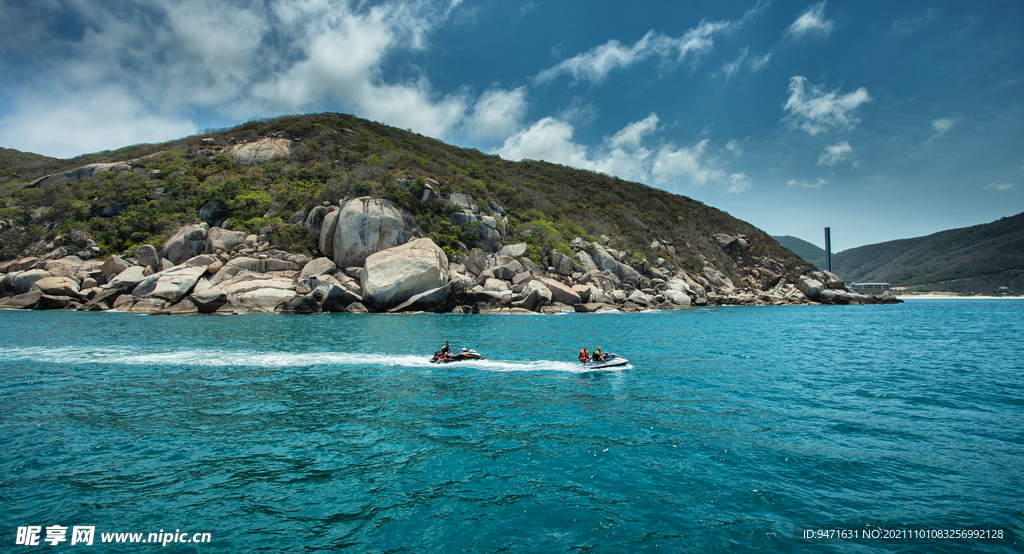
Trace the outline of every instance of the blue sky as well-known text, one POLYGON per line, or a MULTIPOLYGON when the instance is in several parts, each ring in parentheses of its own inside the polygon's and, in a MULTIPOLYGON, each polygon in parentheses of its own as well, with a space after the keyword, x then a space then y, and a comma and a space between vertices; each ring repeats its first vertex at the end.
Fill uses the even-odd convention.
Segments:
POLYGON ((512 159, 539 159, 604 172, 695 198, 777 235, 792 235, 821 244, 823 227, 831 226, 833 251, 989 222, 1024 210, 1024 3, 1014 0, 981 2, 695 1, 592 2, 463 0, 387 2, 328 0, 203 1, 199 0, 0 0, 0 146, 60 157, 177 138, 262 117, 324 111, 346 112, 512 159))

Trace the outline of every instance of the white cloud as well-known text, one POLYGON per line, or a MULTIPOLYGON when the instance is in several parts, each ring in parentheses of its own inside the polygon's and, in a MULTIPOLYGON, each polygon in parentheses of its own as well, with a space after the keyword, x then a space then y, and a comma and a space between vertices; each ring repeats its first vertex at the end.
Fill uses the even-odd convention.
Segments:
POLYGON ((629 150, 637 150, 641 149, 641 142, 644 136, 652 133, 657 130, 659 119, 655 113, 651 113, 648 117, 643 120, 631 123, 607 140, 608 144, 613 148, 629 150))
POLYGON ((632 65, 652 56, 665 48, 668 37, 650 30, 639 40, 631 46, 624 46, 617 40, 611 40, 604 44, 565 60, 551 68, 545 69, 534 78, 539 82, 550 82, 563 73, 572 76, 574 81, 585 80, 596 82, 602 82, 612 70, 632 65))
POLYGON ((160 115, 120 89, 111 87, 88 93, 80 91, 56 98, 52 96, 24 101, 18 104, 14 113, 0 120, 0 145, 18 145, 19 149, 64 158, 73 157, 82 153, 114 149, 133 144, 170 140, 197 133, 196 126, 188 120, 172 115, 160 115))
POLYGON ((1006 192, 1012 190, 1016 188, 1015 184, 1011 183, 995 183, 993 182, 983 188, 990 190, 993 190, 999 192, 1006 192))
POLYGON ((739 157, 743 155, 744 151, 742 143, 735 139, 731 139, 726 145, 726 149, 731 152, 732 152, 734 156, 739 157))
POLYGON ((470 135, 477 138, 495 140, 501 140, 510 136, 520 127, 527 110, 527 87, 519 87, 512 90, 504 90, 493 88, 485 91, 477 101, 472 114, 467 122, 467 129, 470 135))
POLYGON ((823 1, 819 3, 809 6, 790 26, 786 31, 792 36, 798 40, 810 35, 829 35, 834 27, 834 23, 832 21, 825 19, 824 10, 827 2, 823 1))
POLYGON ((615 134, 605 137, 600 146, 590 148, 573 141, 574 127, 567 122, 550 117, 542 119, 509 137, 495 152, 506 159, 518 161, 524 159, 542 160, 617 176, 624 179, 642 182, 653 182, 660 185, 721 185, 728 192, 739 194, 751 186, 750 178, 744 173, 728 175, 717 159, 708 155, 711 139, 704 139, 691 147, 678 147, 669 143, 653 150, 643 144, 658 131, 659 117, 653 113, 644 119, 629 124, 615 134))
POLYGON ((725 75, 727 83, 730 78, 738 73, 741 66, 748 54, 748 47, 744 47, 741 51, 737 59, 732 62, 725 63, 721 70, 725 75))
POLYGON ((522 130, 509 137, 496 152, 505 159, 516 161, 524 159, 542 160, 590 170, 592 164, 588 158, 586 147, 572 142, 574 128, 570 124, 551 117, 546 117, 534 123, 530 128, 522 130))
POLYGON ((574 127, 569 123, 550 117, 539 120, 529 127, 512 135, 495 152, 507 160, 533 159, 546 161, 618 176, 625 179, 641 181, 646 179, 649 173, 650 151, 641 145, 644 136, 652 133, 657 129, 658 117, 654 113, 643 120, 631 123, 615 134, 604 139, 602 146, 592 149, 573 141, 574 127))
POLYGON ((814 85, 808 85, 805 77, 795 76, 791 80, 788 88, 790 95, 784 107, 789 114, 782 120, 791 128, 801 129, 813 136, 832 128, 843 130, 851 129, 859 123, 859 119, 852 117, 851 112, 862 104, 872 99, 863 87, 853 92, 841 95, 836 91, 826 91, 814 85))
POLYGON ((955 122, 955 120, 947 118, 940 118, 932 121, 932 126, 936 133, 932 136, 936 138, 942 136, 952 128, 955 122))
POLYGON ((917 30, 925 27, 937 20, 941 10, 929 7, 923 15, 912 18, 905 16, 893 22, 892 29, 892 35, 908 36, 917 30))
POLYGON ((853 150, 848 142, 844 141, 834 145, 827 146, 819 156, 818 165, 822 165, 833 166, 842 161, 848 160, 853 150))
POLYGON ((769 53, 761 57, 754 58, 751 63, 751 68, 754 73, 758 72, 765 68, 769 62, 774 52, 769 52, 769 53))
POLYGON ((658 152, 651 170, 655 183, 662 185, 674 183, 684 180, 696 185, 703 186, 710 182, 725 180, 725 171, 716 167, 706 159, 705 154, 709 143, 709 139, 704 139, 691 148, 677 148, 673 145, 667 145, 658 152))
POLYGON ((625 45, 615 39, 564 60, 552 67, 541 71, 534 79, 540 83, 550 82, 563 75, 568 75, 575 81, 603 82, 613 70, 629 67, 651 58, 660 58, 663 64, 680 64, 688 62, 695 65, 707 54, 713 50, 715 35, 731 32, 745 25, 754 18, 761 15, 769 3, 761 0, 737 21, 702 22, 679 37, 671 37, 653 30, 649 31, 640 39, 631 45, 625 45))
POLYGON ((254 95, 271 111, 308 110, 335 103, 350 106, 362 116, 396 126, 409 128, 431 136, 444 137, 463 120, 471 102, 465 93, 457 92, 440 97, 433 92, 429 82, 424 78, 398 83, 385 83, 380 76, 384 57, 393 50, 404 48, 421 49, 431 23, 429 14, 418 13, 413 6, 384 4, 359 13, 334 3, 313 0, 297 4, 279 4, 277 12, 282 21, 293 24, 286 31, 288 38, 294 38, 297 61, 288 62, 283 69, 255 86, 254 95))
MULTIPOLYGON (((199 111, 236 119, 326 109, 340 109, 440 138, 467 127, 467 113, 478 103, 465 89, 439 95, 424 76, 387 81, 383 65, 396 53, 425 49, 430 34, 461 6, 461 0, 367 3, 344 0, 269 0, 257 3, 211 3, 200 0, 76 0, 71 2, 1 3, 4 20, 41 21, 16 35, 20 41, 14 46, 9 35, 0 40, 0 51, 37 54, 28 78, 6 87, 3 113, 3 135, 26 138, 35 134, 30 122, 41 119, 50 123, 51 141, 16 140, 6 146, 37 149, 40 153, 70 155, 107 147, 106 143, 91 144, 84 138, 119 135, 126 137, 120 143, 163 140, 168 135, 153 122, 168 121, 166 128, 178 134, 199 111), (93 118, 89 100, 64 102, 82 91, 101 91, 87 97, 120 97, 127 110, 99 110, 113 117, 93 118), (73 20, 83 32, 54 34, 47 24, 73 20), (71 121, 89 120, 89 130, 73 129, 71 121), (64 114, 63 121, 48 116, 54 108, 64 114)), ((482 100, 481 112, 473 111, 473 130, 496 133, 500 122, 482 100)), ((506 117, 516 119, 515 110, 510 104, 506 117)), ((508 133, 517 126, 505 123, 508 133)))
POLYGON ((745 190, 752 186, 750 179, 745 173, 734 173, 728 177, 728 187, 725 192, 739 195, 745 190))
POLYGON ((817 189, 828 183, 828 180, 821 178, 819 178, 812 182, 809 182, 805 180, 798 180, 792 179, 787 182, 787 188, 797 187, 806 188, 817 189))

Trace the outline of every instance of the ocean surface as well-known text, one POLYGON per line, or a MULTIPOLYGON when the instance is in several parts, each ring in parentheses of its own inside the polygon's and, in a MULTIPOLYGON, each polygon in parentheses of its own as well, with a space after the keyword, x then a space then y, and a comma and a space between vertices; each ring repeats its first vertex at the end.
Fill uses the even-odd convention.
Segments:
POLYGON ((0 552, 297 552, 332 551, 379 553, 485 552, 590 553, 685 552, 1024 552, 1024 300, 923 300, 884 306, 716 307, 630 314, 496 315, 322 315, 157 316, 117 313, 1 311, 0 326, 0 552), (446 339, 486 355, 485 361, 433 366, 426 360, 446 339), (631 362, 613 370, 585 372, 576 360, 582 346, 619 353, 631 362))

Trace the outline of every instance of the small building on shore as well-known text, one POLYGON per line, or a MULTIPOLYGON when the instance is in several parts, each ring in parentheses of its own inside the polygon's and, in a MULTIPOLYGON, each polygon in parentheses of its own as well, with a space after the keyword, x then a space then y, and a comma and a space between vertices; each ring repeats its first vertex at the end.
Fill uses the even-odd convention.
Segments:
POLYGON ((855 290, 859 292, 883 292, 888 290, 891 288, 891 284, 887 283, 854 283, 849 285, 855 290))

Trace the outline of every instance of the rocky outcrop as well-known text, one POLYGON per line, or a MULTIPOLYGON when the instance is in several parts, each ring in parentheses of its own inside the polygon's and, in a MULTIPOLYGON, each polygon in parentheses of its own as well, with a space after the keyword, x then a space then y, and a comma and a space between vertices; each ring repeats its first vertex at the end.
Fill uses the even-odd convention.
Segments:
POLYGON ((28 187, 48 188, 58 185, 69 183, 76 183, 91 177, 98 172, 111 171, 118 173, 131 169, 131 166, 125 162, 114 162, 110 163, 105 163, 89 164, 70 171, 45 176, 29 184, 28 187))
POLYGON ((336 232, 339 213, 339 210, 336 206, 325 215, 321 224, 321 229, 318 242, 319 251, 324 254, 329 256, 333 256, 334 250, 334 237, 336 232))
POLYGON ((370 255, 405 243, 419 235, 414 218, 409 214, 398 209, 387 199, 368 197, 362 197, 348 201, 341 205, 338 215, 333 242, 333 261, 340 267, 361 267, 370 255))
POLYGON ((24 294, 32 290, 36 282, 54 276, 47 271, 40 269, 32 269, 30 270, 21 272, 13 276, 11 280, 15 294, 24 294))
POLYGON ((216 227, 212 227, 207 233, 204 251, 209 254, 213 254, 221 252, 230 252, 240 245, 244 243, 247 235, 242 231, 231 231, 216 227))
POLYGON ((466 195, 451 195, 448 199, 461 208, 452 217, 464 230, 486 226, 477 246, 451 259, 430 239, 418 238, 414 220, 385 199, 367 197, 299 211, 293 219, 316 241, 324 256, 314 258, 273 249, 267 241, 268 227, 252 235, 199 223, 178 229, 159 252, 149 244, 138 247, 133 254, 93 260, 91 240, 81 232, 54 238, 43 255, 0 262, 0 307, 30 309, 126 310, 165 314, 261 311, 293 314, 323 312, 444 311, 459 313, 542 313, 649 310, 712 305, 861 304, 899 301, 892 296, 870 297, 849 290, 837 275, 754 254, 758 251, 745 235, 715 235, 706 240, 732 259, 727 274, 701 256, 685 271, 660 257, 651 262, 645 257, 652 252, 672 256, 676 245, 661 239, 652 240, 650 250, 631 252, 616 247, 616 240, 605 236, 592 243, 579 237, 538 259, 527 244, 486 243, 503 237, 506 213, 496 204, 478 201, 466 195))
POLYGON ((190 265, 186 263, 151 275, 143 279, 132 289, 131 294, 139 298, 159 298, 174 304, 186 297, 206 271, 209 264, 200 264, 190 265))
POLYGON ((175 265, 200 254, 205 250, 208 226, 205 222, 199 224, 187 225, 179 229, 165 244, 160 252, 160 256, 175 265))
POLYGON ((360 277, 364 298, 374 307, 381 310, 388 310, 397 306, 419 294, 446 286, 448 282, 448 259, 444 252, 430 239, 416 239, 405 244, 375 253, 366 258, 360 277))
POLYGON ((52 296, 63 296, 77 298, 79 297, 79 288, 80 284, 77 280, 67 277, 61 277, 53 276, 41 279, 35 282, 34 286, 44 294, 52 296))
POLYGON ((238 144, 226 148, 221 152, 230 156, 235 163, 241 165, 249 165, 260 164, 281 157, 288 157, 291 153, 292 141, 282 138, 262 138, 256 141, 238 144))

